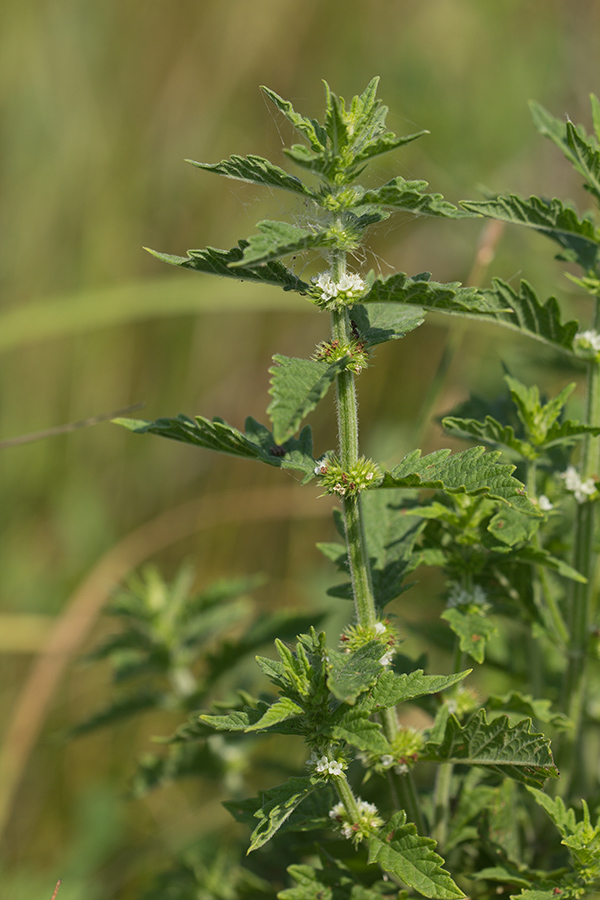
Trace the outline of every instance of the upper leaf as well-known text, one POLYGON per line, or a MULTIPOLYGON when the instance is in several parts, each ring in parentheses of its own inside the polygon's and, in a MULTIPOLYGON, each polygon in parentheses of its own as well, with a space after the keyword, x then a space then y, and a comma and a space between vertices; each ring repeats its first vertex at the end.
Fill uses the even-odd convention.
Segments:
POLYGON ((350 705, 354 704, 359 696, 373 686, 382 672, 380 660, 386 649, 382 643, 377 641, 371 641, 350 655, 330 650, 330 659, 332 664, 327 683, 330 690, 336 698, 350 705))
POLYGON ((374 711, 394 707, 403 702, 409 702, 419 697, 436 694, 458 683, 470 674, 471 669, 458 673, 446 676, 438 675, 424 675, 422 668, 407 674, 399 674, 386 670, 378 680, 376 685, 367 698, 361 702, 361 707, 374 711))
POLYGON ((386 827, 387 834, 368 838, 369 854, 369 863, 379 863, 383 869, 396 875, 401 881, 427 897, 442 900, 456 900, 465 896, 443 867, 444 860, 434 851, 435 841, 418 834, 415 825, 406 822, 406 815, 403 811, 395 814, 386 827))
POLYGON ((499 279, 493 279, 493 289, 484 292, 489 303, 496 306, 496 310, 490 317, 496 322, 549 345, 562 352, 572 354, 574 350, 574 339, 578 330, 578 322, 574 320, 563 323, 558 302, 555 297, 550 297, 545 303, 541 302, 532 287, 525 281, 521 281, 518 293, 507 283, 499 279))
POLYGON ((481 292, 474 288, 462 287, 458 282, 443 284, 430 281, 430 273, 424 273, 411 277, 403 273, 396 273, 388 277, 375 279, 367 295, 361 299, 361 303, 366 304, 373 302, 410 304, 438 312, 476 315, 490 313, 495 314, 495 309, 481 292))
POLYGON ((276 365, 269 370, 272 376, 270 392, 273 398, 268 408, 267 412, 273 424, 273 438, 279 444, 283 444, 296 432, 305 416, 316 407, 340 372, 344 370, 350 361, 349 356, 330 363, 305 359, 291 358, 276 354, 273 358, 276 365))
POLYGON ((329 229, 305 228, 285 222, 265 220, 257 224, 260 233, 249 237, 247 244, 243 251, 243 258, 238 262, 229 263, 232 269, 261 266, 287 255, 311 249, 336 245, 329 229))
POLYGON ((388 111, 375 96, 379 78, 373 78, 361 96, 355 96, 347 109, 344 99, 336 96, 325 82, 326 96, 326 118, 324 127, 315 121, 297 113, 290 102, 283 99, 273 91, 265 87, 261 89, 294 127, 309 142, 310 147, 296 144, 284 151, 293 161, 329 182, 340 186, 353 180, 363 163, 372 158, 401 146, 423 135, 426 131, 399 138, 385 130, 385 121, 388 111))
POLYGON ((524 486, 512 476, 515 466, 498 463, 499 451, 485 452, 484 447, 473 447, 452 455, 450 450, 439 450, 420 458, 421 450, 415 450, 405 456, 401 463, 385 475, 379 487, 384 488, 395 487, 440 489, 450 493, 487 494, 490 498, 503 501, 529 515, 541 515, 537 509, 527 497, 524 486))
POLYGON ((211 164, 202 163, 187 159, 186 161, 196 167, 237 180, 279 188, 308 197, 315 198, 314 193, 297 177, 289 174, 283 169, 260 156, 252 155, 245 157, 238 155, 232 155, 229 159, 223 160, 219 163, 211 164))
POLYGON ((464 201, 460 204, 469 211, 503 221, 533 228, 558 243, 564 251, 559 258, 578 263, 587 272, 594 272, 600 259, 600 233, 590 218, 579 218, 575 209, 556 198, 547 200, 532 196, 526 199, 510 194, 483 201, 464 201))
POLYGON ((554 764, 548 740, 541 734, 531 733, 531 719, 526 719, 511 726, 508 716, 502 715, 488 723, 485 710, 480 710, 463 726, 453 714, 449 716, 443 741, 438 744, 428 743, 421 758, 439 762, 462 763, 489 767, 500 774, 532 786, 541 787, 548 777, 558 777, 558 772, 554 764))
MULTIPOLYGON (((530 102, 530 107, 535 125, 540 133, 549 138, 557 145, 576 170, 586 180, 584 185, 600 202, 600 156, 597 143, 593 137, 588 137, 581 125, 576 126, 568 120, 564 121, 555 117, 540 105, 534 102, 530 102)), ((591 98, 597 140, 600 140, 600 129, 597 122, 598 110, 598 100, 592 93, 591 98)))
POLYGON ((239 246, 228 251, 209 247, 204 250, 189 250, 187 258, 162 253, 146 248, 155 257, 168 264, 206 273, 246 281, 252 281, 279 286, 286 291, 292 290, 303 294, 310 290, 310 286, 295 275, 279 261, 272 261, 258 268, 243 266, 243 254, 248 245, 248 241, 240 241, 239 246))
POLYGON ((411 212, 417 215, 426 215, 449 218, 465 218, 471 215, 468 211, 458 208, 449 202, 444 200, 442 195, 437 193, 433 194, 425 193, 428 183, 421 180, 408 181, 401 177, 397 176, 379 188, 366 190, 357 199, 353 205, 354 209, 367 205, 377 205, 396 210, 401 210, 411 212))
POLYGON ((255 459, 273 466, 297 470, 304 473, 304 482, 310 481, 314 475, 315 462, 312 455, 312 439, 309 427, 303 429, 298 439, 289 439, 281 446, 275 441, 272 433, 265 427, 249 416, 246 421, 246 433, 241 432, 217 417, 212 421, 200 416, 191 419, 183 414, 175 418, 161 418, 153 422, 121 418, 112 420, 136 433, 152 433, 185 443, 249 459, 255 459))
POLYGON ((359 305, 353 306, 351 312, 351 318, 358 332, 360 339, 369 348, 390 340, 394 340, 404 337, 404 335, 420 326, 425 321, 425 313, 423 309, 413 306, 406 306, 383 303, 370 302, 367 306, 359 305))

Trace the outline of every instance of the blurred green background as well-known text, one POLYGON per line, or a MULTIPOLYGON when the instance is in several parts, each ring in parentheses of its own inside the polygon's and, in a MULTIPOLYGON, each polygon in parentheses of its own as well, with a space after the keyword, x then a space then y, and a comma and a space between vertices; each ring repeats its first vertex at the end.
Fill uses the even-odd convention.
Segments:
MULTIPOLYGON (((431 134, 371 168, 374 183, 393 177, 423 178, 452 201, 479 197, 480 187, 585 199, 558 152, 534 132, 526 103, 530 98, 589 126, 589 91, 600 93, 600 3, 596 0, 421 0, 169 0, 28 0, 4 0, 0 7, 0 396, 0 440, 144 402, 146 419, 180 412, 219 415, 239 427, 248 413, 264 421, 271 354, 309 355, 323 335, 323 319, 300 298, 166 268, 141 250, 143 245, 180 255, 187 247, 231 247, 261 219, 303 215, 288 197, 214 177, 182 163, 186 157, 213 163, 233 153, 258 153, 283 164, 281 148, 292 135, 258 90, 265 83, 309 116, 323 113, 323 78, 346 99, 363 90, 373 74, 381 75, 380 96, 390 108, 388 124, 398 135, 428 128, 431 134)), ((182 559, 193 559, 201 586, 220 574, 268 573, 271 581, 256 594, 257 605, 324 608, 326 587, 335 577, 313 547, 331 536, 330 504, 282 473, 130 433, 106 423, 18 447, 0 448, 0 704, 2 728, 0 895, 14 900, 49 899, 57 877, 65 878, 59 900, 129 898, 170 855, 221 814, 215 797, 200 813, 188 792, 173 790, 133 803, 122 798, 136 753, 148 747, 148 736, 173 725, 144 721, 63 744, 59 732, 104 702, 109 690, 107 671, 75 662, 106 628, 99 613, 117 578, 148 559, 172 573, 182 559)), ((497 253, 487 272, 475 263, 483 226, 475 221, 448 223, 400 215, 376 230, 365 265, 382 273, 431 271, 438 281, 524 277, 570 304, 569 288, 543 239, 522 233, 484 234, 497 253)), ((422 429, 418 414, 451 332, 448 319, 430 316, 427 325, 397 345, 384 347, 360 383, 364 445, 389 461, 402 456, 418 437, 428 450, 443 441, 437 425, 422 429)), ((433 413, 446 410, 473 386, 492 393, 500 384, 502 358, 524 379, 543 370, 548 389, 565 378, 548 360, 486 328, 468 328, 433 413)), ((318 452, 332 446, 331 405, 313 417, 318 452)))

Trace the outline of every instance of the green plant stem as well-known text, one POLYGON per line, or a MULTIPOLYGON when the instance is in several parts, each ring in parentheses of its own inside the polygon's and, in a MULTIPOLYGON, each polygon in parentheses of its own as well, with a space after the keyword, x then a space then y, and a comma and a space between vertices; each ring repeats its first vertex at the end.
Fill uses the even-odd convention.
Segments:
POLYGON ((360 812, 355 798, 348 781, 345 775, 341 775, 331 778, 336 788, 339 797, 344 806, 350 820, 354 823, 358 823, 360 818, 360 812))
MULTIPOLYGON (((361 500, 359 496, 355 498, 343 498, 342 502, 344 518, 347 549, 357 621, 362 626, 373 626, 378 621, 374 597, 361 500)), ((357 402, 354 373, 346 370, 337 376, 337 411, 339 456, 342 467, 347 470, 357 462, 359 457, 359 438, 357 402)), ((400 803, 420 833, 424 833, 424 822, 412 776, 408 773, 404 775, 392 776, 400 803)), ((344 344, 350 343, 351 335, 350 318, 346 308, 332 311, 332 337, 344 344)), ((382 715, 383 730, 389 740, 393 740, 398 730, 398 725, 395 710, 386 710, 382 715)), ((345 254, 333 255, 331 263, 331 277, 335 282, 345 273, 345 254)))
MULTIPOLYGON (((567 792, 576 779, 578 790, 585 790, 585 776, 582 757, 583 736, 582 731, 586 689, 586 656, 594 580, 595 560, 594 549, 595 517, 596 503, 584 502, 577 505, 574 534, 574 548, 573 565, 588 581, 584 584, 571 582, 568 607, 568 626, 570 634, 568 663, 565 681, 565 708, 574 725, 572 736, 563 746, 562 761, 568 771, 565 775, 563 793, 567 792)), ((600 427, 600 363, 595 360, 588 364, 586 423, 600 427)), ((598 476, 600 443, 597 437, 588 434, 583 442, 580 476, 583 481, 598 476)), ((600 299, 596 299, 592 328, 597 330, 600 323, 600 299)))
MULTIPOLYGON (((450 810, 451 786, 454 767, 453 763, 441 763, 437 770, 434 790, 433 807, 433 819, 432 836, 442 849, 447 839, 450 810)), ((453 669, 454 673, 461 672, 464 668, 466 654, 460 649, 460 639, 455 638, 453 669)))

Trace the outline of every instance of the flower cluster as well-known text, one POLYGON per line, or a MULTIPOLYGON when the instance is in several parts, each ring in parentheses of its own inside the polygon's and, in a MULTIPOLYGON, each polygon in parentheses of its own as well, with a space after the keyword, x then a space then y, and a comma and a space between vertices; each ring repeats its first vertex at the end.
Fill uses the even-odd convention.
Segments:
POLYGON ((329 273, 323 273, 312 279, 313 287, 312 296, 317 306, 324 310, 334 310, 353 305, 366 289, 366 284, 359 275, 344 273, 336 283, 329 273))
POLYGON ((576 334, 574 342, 577 348, 586 351, 593 351, 594 356, 600 353, 600 333, 590 329, 576 334))
POLYGON ((321 483, 326 493, 337 494, 341 497, 355 497, 362 491, 376 486, 382 479, 382 473, 376 464, 371 460, 362 457, 348 471, 344 471, 336 458, 332 457, 324 457, 315 464, 314 473, 321 478, 321 483))
POLYGON ((398 630, 390 622, 388 618, 371 626, 348 626, 341 635, 340 640, 344 652, 353 652, 371 641, 376 640, 387 648, 379 661, 382 666, 390 665, 395 654, 399 636, 398 630))
POLYGON ((351 821, 343 804, 338 802, 329 812, 329 817, 335 822, 341 833, 347 839, 351 839, 356 843, 376 833, 384 823, 378 812, 377 808, 374 804, 358 799, 357 804, 359 812, 359 818, 357 822, 351 821))
POLYGON ((379 755, 374 753, 364 752, 359 754, 359 758, 365 767, 378 773, 382 773, 392 769, 398 774, 405 774, 416 764, 425 742, 424 734, 419 730, 410 726, 400 727, 389 746, 389 752, 379 755))
POLYGON ((347 767, 346 761, 340 758, 336 759, 331 758, 324 754, 319 756, 317 752, 313 751, 306 764, 308 768, 312 770, 315 774, 327 776, 340 776, 347 767))
POLYGON ((453 689, 452 694, 444 698, 444 702, 450 713, 455 715, 460 719, 476 710, 480 705, 481 701, 476 692, 462 685, 459 685, 453 689))
POLYGON ((559 476, 564 480, 566 490, 573 493, 576 501, 581 504, 597 492, 596 483, 591 477, 584 482, 577 471, 574 466, 569 466, 565 472, 559 476))
POLYGON ((348 357, 349 361, 347 365, 348 369, 356 374, 360 374, 363 369, 368 365, 369 354, 365 347, 365 342, 358 340, 353 340, 348 344, 342 344, 339 340, 335 339, 329 342, 321 342, 317 347, 313 359, 330 363, 343 358, 348 357))
POLYGON ((475 584, 470 590, 457 582, 453 582, 449 589, 446 605, 448 608, 459 607, 478 607, 483 610, 489 608, 486 591, 480 585, 475 584))

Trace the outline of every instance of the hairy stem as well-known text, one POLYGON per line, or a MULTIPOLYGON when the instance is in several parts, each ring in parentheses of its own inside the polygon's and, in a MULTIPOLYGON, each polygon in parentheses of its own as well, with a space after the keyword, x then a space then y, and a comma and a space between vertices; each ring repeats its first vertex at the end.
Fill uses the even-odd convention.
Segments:
MULTIPOLYGON (((569 772, 565 780, 565 792, 577 781, 578 790, 584 789, 585 775, 582 758, 582 730, 586 690, 586 657, 594 583, 595 557, 593 544, 595 528, 595 503, 584 502, 578 504, 575 523, 573 565, 588 581, 584 584, 571 582, 568 609, 568 626, 570 634, 568 665, 565 680, 565 707, 574 724, 572 738, 564 744, 563 763, 569 762, 569 772)), ((600 426, 600 363, 595 360, 589 363, 587 387, 586 424, 600 426)), ((584 481, 598 476, 600 443, 597 437, 588 434, 583 442, 580 477, 584 481)), ((596 331, 600 323, 600 300, 596 299, 593 324, 596 331)))

